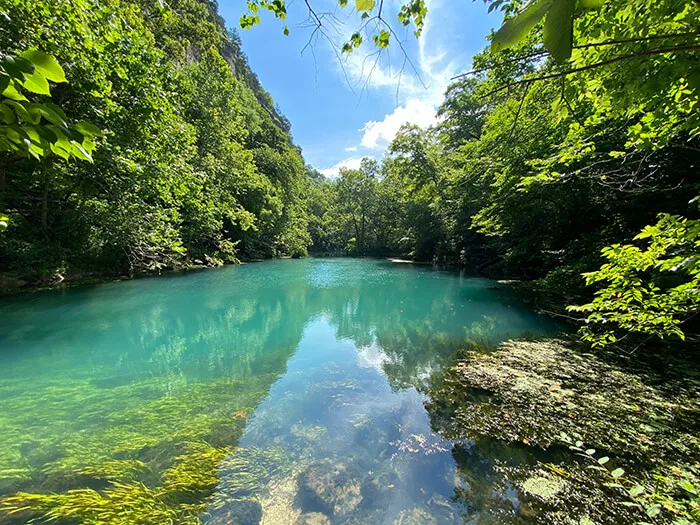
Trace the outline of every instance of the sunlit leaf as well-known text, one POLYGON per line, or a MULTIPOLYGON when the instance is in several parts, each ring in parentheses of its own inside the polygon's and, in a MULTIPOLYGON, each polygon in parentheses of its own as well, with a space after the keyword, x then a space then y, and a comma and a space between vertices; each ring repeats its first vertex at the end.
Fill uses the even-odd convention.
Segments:
POLYGON ((546 17, 543 33, 543 40, 545 48, 548 50, 556 62, 562 63, 569 59, 571 55, 573 32, 573 20, 576 0, 557 0, 551 4, 546 17))
POLYGON ((29 91, 33 93, 44 95, 50 95, 50 88, 48 82, 44 76, 37 72, 26 76, 23 82, 23 87, 29 91))
POLYGON ((509 47, 521 40, 540 21, 552 4, 554 0, 534 0, 522 11, 504 23, 500 29, 494 35, 492 41, 492 47, 495 52, 509 47))
POLYGON ((375 0, 355 0, 356 10, 357 12, 370 11, 372 10, 375 4, 375 0))
POLYGON ((39 50, 29 50, 22 53, 20 56, 30 61, 34 66, 38 72, 42 74, 45 78, 54 82, 66 82, 67 80, 63 69, 59 63, 51 56, 39 50))

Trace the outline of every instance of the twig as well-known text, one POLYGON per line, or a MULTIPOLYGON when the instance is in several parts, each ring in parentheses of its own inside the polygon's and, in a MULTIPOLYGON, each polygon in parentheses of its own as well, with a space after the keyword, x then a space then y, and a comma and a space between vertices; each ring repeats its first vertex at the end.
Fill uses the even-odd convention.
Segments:
POLYGON ((688 51, 693 51, 700 50, 700 43, 695 45, 681 46, 670 48, 661 48, 639 52, 632 54, 620 56, 576 68, 532 78, 528 78, 512 82, 491 91, 478 98, 485 98, 511 87, 524 84, 529 84, 534 82, 567 76, 571 74, 582 72, 626 60, 647 56, 688 51))

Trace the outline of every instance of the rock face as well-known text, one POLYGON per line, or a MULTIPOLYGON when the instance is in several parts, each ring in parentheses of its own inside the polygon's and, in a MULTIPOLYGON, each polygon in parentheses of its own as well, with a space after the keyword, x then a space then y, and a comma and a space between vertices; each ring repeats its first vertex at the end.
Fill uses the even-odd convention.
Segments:
POLYGON ((346 467, 341 464, 334 464, 329 461, 313 464, 299 476, 299 485, 298 500, 302 508, 310 512, 320 512, 329 516, 342 517, 354 511, 362 501, 361 484, 359 480, 351 476, 346 467))

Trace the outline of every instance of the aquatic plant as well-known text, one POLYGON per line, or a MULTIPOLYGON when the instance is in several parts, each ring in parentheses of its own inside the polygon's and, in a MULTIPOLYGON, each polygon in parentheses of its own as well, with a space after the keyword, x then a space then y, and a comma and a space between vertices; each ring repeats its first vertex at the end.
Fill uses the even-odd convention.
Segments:
POLYGON ((697 493, 700 477, 697 462, 700 440, 696 432, 700 410, 697 381, 682 362, 664 362, 663 381, 658 380, 658 369, 642 363, 610 359, 606 354, 581 353, 560 340, 511 341, 490 352, 469 351, 432 389, 428 407, 433 425, 443 436, 464 442, 465 452, 455 455, 470 492, 464 495, 477 512, 492 512, 504 519, 503 512, 515 520, 519 512, 544 514, 556 524, 585 518, 598 523, 635 522, 653 518, 662 522, 684 523, 697 519, 699 511, 697 493), (497 501, 508 493, 508 485, 519 488, 518 513, 497 501), (471 472, 486 470, 491 477, 491 492, 474 493, 480 484, 471 472), (563 445, 580 454, 580 462, 563 445), (593 443, 597 451, 582 444, 593 443))

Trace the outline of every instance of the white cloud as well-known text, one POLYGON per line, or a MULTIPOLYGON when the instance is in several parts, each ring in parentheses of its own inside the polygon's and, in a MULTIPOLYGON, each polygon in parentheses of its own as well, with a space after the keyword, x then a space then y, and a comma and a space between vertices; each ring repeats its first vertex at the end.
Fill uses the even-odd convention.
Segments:
MULTIPOLYGON (((403 45, 414 66, 404 61, 403 51, 396 45, 391 46, 378 61, 370 45, 365 55, 359 50, 345 57, 344 72, 350 82, 362 91, 376 90, 397 93, 397 106, 381 120, 367 121, 361 130, 360 146, 379 151, 387 147, 403 124, 408 123, 426 127, 437 122, 436 111, 443 98, 451 78, 468 66, 471 58, 453 49, 452 34, 444 29, 449 24, 453 6, 443 0, 427 0, 429 12, 421 37, 415 41, 411 35, 403 45)), ((394 10, 402 2, 392 2, 394 10)))
POLYGON ((346 147, 345 150, 347 152, 355 152, 359 149, 355 146, 349 146, 351 147, 346 147))
POLYGON ((398 106, 391 114, 387 114, 382 121, 368 121, 362 129, 364 132, 361 142, 363 147, 374 149, 385 149, 396 135, 402 125, 406 123, 414 124, 424 128, 437 122, 436 113, 436 108, 432 102, 415 98, 407 100, 406 105, 398 106))
POLYGON ((328 168, 320 170, 323 175, 328 178, 333 179, 338 177, 341 168, 355 169, 359 169, 361 164, 362 158, 360 157, 351 157, 335 164, 328 168))

